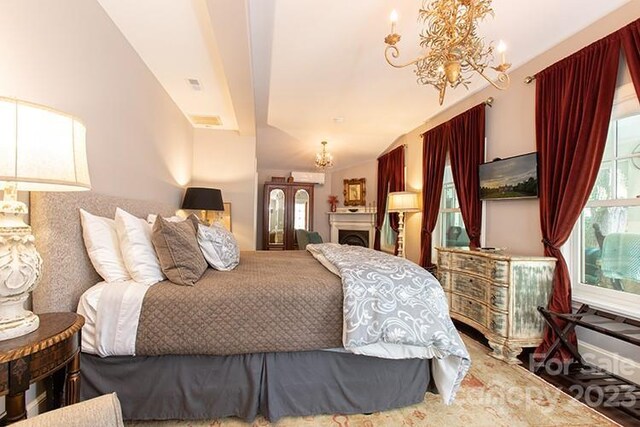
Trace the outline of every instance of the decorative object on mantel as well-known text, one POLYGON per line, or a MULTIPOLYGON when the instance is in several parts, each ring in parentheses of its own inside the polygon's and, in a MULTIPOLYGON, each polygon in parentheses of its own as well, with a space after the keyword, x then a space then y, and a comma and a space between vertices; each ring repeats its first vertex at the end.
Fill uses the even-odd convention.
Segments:
POLYGON ((420 211, 419 197, 417 192, 413 192, 404 191, 400 192, 390 192, 388 198, 388 207, 387 209, 389 213, 396 212, 399 214, 398 232, 397 240, 398 244, 398 251, 397 256, 404 258, 406 258, 404 251, 404 239, 405 235, 404 224, 404 213, 409 212, 416 212, 420 211))
POLYGON ((25 335, 37 329, 39 325, 39 317, 23 307, 30 293, 36 286, 41 275, 42 261, 35 247, 31 228, 23 221, 22 216, 27 213, 27 206, 17 200, 17 191, 81 191, 91 189, 86 154, 86 128, 78 118, 45 106, 15 99, 1 97, 0 102, 0 152, 2 156, 0 164, 0 182, 4 187, 4 198, 0 205, 0 341, 25 335))
POLYGON ((328 202, 330 205, 330 212, 336 212, 337 206, 337 205, 339 202, 338 197, 334 195, 330 195, 328 198, 328 202))
POLYGON ((359 209, 357 208, 349 208, 348 211, 352 213, 355 213, 359 211, 359 209))
POLYGON ((345 206, 366 206, 366 178, 361 178, 357 179, 344 179, 344 189, 343 193, 345 198, 344 203, 345 206))
POLYGON ((506 62, 506 44, 500 40, 496 51, 501 54, 500 63, 492 67, 494 47, 491 42, 487 48, 482 38, 477 33, 477 24, 488 15, 494 15, 490 0, 423 0, 422 6, 419 10, 418 21, 424 24, 420 37, 420 48, 428 50, 425 54, 406 63, 396 63, 392 60, 399 58, 399 50, 396 45, 402 37, 395 32, 398 16, 395 10, 391 13, 391 33, 385 37, 385 59, 392 67, 401 68, 416 64, 417 83, 434 86, 439 92, 439 104, 443 104, 447 86, 454 88, 462 84, 467 89, 471 82, 471 72, 475 71, 497 89, 504 90, 509 87, 510 81, 507 71, 512 65, 506 62), (484 73, 488 67, 496 72, 497 82, 491 79, 484 73))
POLYGON ((181 208, 187 210, 201 210, 201 219, 203 222, 208 224, 207 211, 215 211, 219 214, 218 219, 219 221, 223 220, 221 214, 225 209, 223 201, 222 194, 220 189, 199 187, 190 187, 186 189, 181 208))
POLYGON ((326 150, 327 141, 321 141, 322 147, 321 152, 316 154, 315 162, 315 166, 319 169, 324 170, 333 167, 333 158, 331 154, 326 150))

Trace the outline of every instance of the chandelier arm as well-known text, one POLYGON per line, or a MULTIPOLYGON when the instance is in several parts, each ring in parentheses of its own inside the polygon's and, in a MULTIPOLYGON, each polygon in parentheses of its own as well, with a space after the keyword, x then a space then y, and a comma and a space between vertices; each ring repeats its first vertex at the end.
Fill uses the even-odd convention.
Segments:
POLYGON ((473 22, 476 18, 475 19, 475 15, 473 12, 473 8, 467 10, 467 13, 470 18, 467 22, 468 22, 467 28, 465 34, 456 38, 456 39, 452 40, 451 44, 456 46, 460 44, 468 38, 472 31, 474 27, 473 22))
POLYGON ((497 72, 497 80, 500 84, 497 83, 485 75, 483 71, 471 60, 465 61, 481 76, 487 81, 494 87, 499 90, 505 90, 509 88, 510 82, 510 78, 507 73, 501 72, 497 72))
POLYGON ((443 105, 446 89, 446 82, 443 82, 443 83, 440 89, 439 96, 439 105, 443 105))
POLYGON ((393 58, 399 58, 399 49, 395 46, 391 45, 387 45, 385 49, 385 58, 388 64, 396 68, 403 68, 415 64, 419 61, 425 58, 427 56, 421 56, 409 62, 400 64, 394 63, 391 61, 390 56, 393 58))

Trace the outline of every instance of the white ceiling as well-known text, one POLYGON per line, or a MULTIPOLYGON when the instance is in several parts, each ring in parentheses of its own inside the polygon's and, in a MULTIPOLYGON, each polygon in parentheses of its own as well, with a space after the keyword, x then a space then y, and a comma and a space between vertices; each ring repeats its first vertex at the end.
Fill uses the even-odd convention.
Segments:
MULTIPOLYGON (((418 85, 411 67, 399 70, 388 66, 384 59, 384 37, 389 31, 389 12, 395 8, 399 14, 398 32, 403 36, 399 45, 402 61, 418 55, 416 16, 421 2, 414 0, 327 0, 321 1, 271 0, 98 0, 131 44, 185 114, 220 115, 225 129, 237 129, 246 134, 251 125, 256 131, 259 169, 310 170, 321 140, 327 140, 336 161, 336 169, 374 159, 396 139, 467 95, 485 86, 481 78, 476 79, 468 92, 461 88, 447 93, 444 106, 439 106, 435 89, 418 85), (195 94, 185 82, 194 76, 203 83, 203 91, 195 94)), ((488 18, 479 29, 487 41, 504 39, 508 46, 508 59, 515 68, 623 5, 630 0, 539 0, 535 1, 493 0, 494 18, 488 18)))

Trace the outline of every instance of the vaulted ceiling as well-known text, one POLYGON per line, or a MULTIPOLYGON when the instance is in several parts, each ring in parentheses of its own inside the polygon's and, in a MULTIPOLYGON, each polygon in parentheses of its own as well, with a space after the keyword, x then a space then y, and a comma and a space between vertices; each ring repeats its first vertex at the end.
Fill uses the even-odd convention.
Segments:
MULTIPOLYGON (((481 78, 475 79, 468 92, 461 88, 448 92, 443 106, 439 106, 435 88, 417 85, 411 67, 398 70, 387 65, 384 59, 384 36, 389 33, 389 11, 396 9, 400 17, 397 28, 403 37, 399 46, 403 60, 419 55, 417 11, 422 2, 415 0, 328 0, 320 1, 281 0, 97 0, 186 116, 219 116, 222 124, 213 129, 236 130, 244 135, 256 135, 259 169, 310 170, 321 140, 327 140, 338 169, 374 159, 396 139, 452 104, 487 85, 481 78), (188 79, 198 79, 201 88, 195 91, 188 79)), ((504 40, 508 46, 508 59, 515 68, 623 5, 630 0, 542 0, 532 1, 493 0, 494 17, 483 21, 479 33, 488 41, 504 40)))

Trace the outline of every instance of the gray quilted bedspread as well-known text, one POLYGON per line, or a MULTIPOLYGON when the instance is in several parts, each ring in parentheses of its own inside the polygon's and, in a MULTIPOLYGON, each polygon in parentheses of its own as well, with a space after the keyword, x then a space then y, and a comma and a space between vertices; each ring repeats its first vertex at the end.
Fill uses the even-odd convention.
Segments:
POLYGON ((137 334, 136 355, 189 354, 226 355, 259 352, 300 351, 342 347, 343 292, 340 278, 328 271, 306 251, 266 252, 242 252, 238 268, 228 272, 209 269, 193 287, 175 285, 167 281, 154 285, 147 291, 142 307, 137 334))

